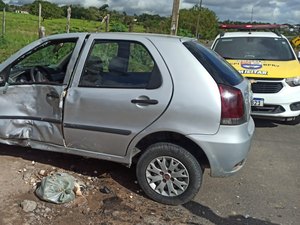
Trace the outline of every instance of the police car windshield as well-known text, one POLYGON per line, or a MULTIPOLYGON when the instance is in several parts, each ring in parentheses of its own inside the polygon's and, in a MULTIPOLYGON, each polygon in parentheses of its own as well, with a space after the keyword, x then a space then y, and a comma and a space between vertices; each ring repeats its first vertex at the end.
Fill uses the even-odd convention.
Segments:
POLYGON ((295 57, 290 46, 286 40, 282 38, 258 37, 236 37, 232 38, 222 38, 218 39, 213 49, 224 58, 227 59, 234 59, 263 60, 284 61, 295 60, 295 57))

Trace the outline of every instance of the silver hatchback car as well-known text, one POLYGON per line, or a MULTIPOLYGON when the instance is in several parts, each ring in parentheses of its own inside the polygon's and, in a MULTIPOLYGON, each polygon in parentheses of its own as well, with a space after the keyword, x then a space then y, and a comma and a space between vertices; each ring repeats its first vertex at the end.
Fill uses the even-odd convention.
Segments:
POLYGON ((148 196, 158 202, 174 205, 186 203, 194 197, 200 188, 204 169, 209 168, 212 177, 224 177, 234 174, 243 166, 249 150, 254 130, 254 124, 250 114, 250 104, 251 94, 249 82, 220 57, 194 40, 185 38, 157 35, 114 33, 100 33, 96 34, 79 33, 50 36, 39 40, 22 49, 0 65, 0 143, 25 146, 43 150, 62 152, 118 162, 129 166, 136 162, 136 172, 138 181, 141 187, 148 196))

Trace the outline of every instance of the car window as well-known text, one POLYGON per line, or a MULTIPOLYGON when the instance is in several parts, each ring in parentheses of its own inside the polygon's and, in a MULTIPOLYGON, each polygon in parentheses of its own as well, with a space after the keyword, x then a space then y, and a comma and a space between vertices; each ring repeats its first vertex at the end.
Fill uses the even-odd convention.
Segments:
POLYGON ((226 59, 240 59, 267 60, 282 61, 295 60, 295 57, 288 43, 284 38, 256 37, 235 37, 233 38, 222 38, 218 39, 215 45, 214 50, 219 54, 226 59))
POLYGON ((101 61, 101 70, 108 72, 109 70, 108 68, 110 60, 118 55, 118 45, 117 43, 113 43, 105 42, 103 43, 95 44, 92 49, 90 53, 89 57, 87 61, 88 64, 86 69, 90 69, 90 68, 94 63, 95 65, 93 66, 100 66, 100 64, 99 62, 101 61), (101 60, 97 62, 97 59, 99 60, 101 60))
POLYGON ((207 70, 217 83, 222 84, 237 85, 241 83, 244 78, 228 63, 221 57, 213 51, 194 41, 190 41, 188 42, 184 42, 184 44, 187 48, 204 67, 207 70))
POLYGON ((153 85, 153 81, 155 77, 160 77, 160 73, 151 55, 144 45, 138 42, 122 41, 95 41, 86 60, 82 76, 81 75, 79 87, 118 88, 157 88, 160 84, 153 85))
POLYGON ((42 84, 59 84, 63 82, 68 64, 76 44, 76 39, 72 40, 59 40, 46 42, 24 55, 19 58, 12 66, 8 75, 8 83, 13 85, 20 84, 33 84, 37 83, 42 84))
POLYGON ((136 43, 131 43, 130 46, 130 52, 128 68, 128 72, 150 72, 153 70, 154 66, 154 61, 153 61, 151 56, 144 46, 141 45, 136 43))

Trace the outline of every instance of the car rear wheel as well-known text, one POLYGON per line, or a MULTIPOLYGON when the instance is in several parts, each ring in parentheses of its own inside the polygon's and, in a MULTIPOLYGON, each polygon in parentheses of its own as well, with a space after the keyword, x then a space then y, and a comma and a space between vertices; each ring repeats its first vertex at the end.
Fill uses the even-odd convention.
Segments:
POLYGON ((201 185, 203 172, 198 162, 193 155, 183 148, 177 145, 168 143, 157 143, 150 146, 140 157, 137 164, 136 171, 138 181, 141 187, 148 197, 156 201, 164 204, 175 205, 183 204, 193 199, 199 190, 201 185))

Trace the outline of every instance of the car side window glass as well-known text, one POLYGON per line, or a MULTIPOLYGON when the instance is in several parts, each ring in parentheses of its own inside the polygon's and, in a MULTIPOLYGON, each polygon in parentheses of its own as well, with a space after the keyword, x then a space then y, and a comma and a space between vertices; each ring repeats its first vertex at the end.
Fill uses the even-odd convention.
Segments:
POLYGON ((201 44, 197 42, 193 41, 183 42, 184 45, 191 53, 202 65, 210 74, 217 83, 225 84, 228 85, 228 84, 233 85, 237 85, 242 82, 244 78, 243 78, 241 74, 237 71, 227 62, 219 55, 211 50, 205 47, 201 44))
POLYGON ((130 46, 130 52, 128 68, 128 72, 144 72, 144 73, 148 72, 152 72, 152 71, 154 67, 154 61, 153 61, 151 56, 144 46, 141 45, 136 43, 131 43, 130 46))
POLYGON ((87 58, 80 81, 79 86, 82 87, 116 88, 146 88, 151 82, 153 76, 161 76, 151 55, 144 45, 138 42, 124 41, 95 41, 87 58))
POLYGON ((20 58, 18 60, 11 68, 8 77, 8 83, 13 85, 20 84, 62 84, 66 73, 67 67, 69 63, 71 56, 76 44, 76 40, 66 41, 61 40, 59 41, 47 42, 29 52, 20 58))

